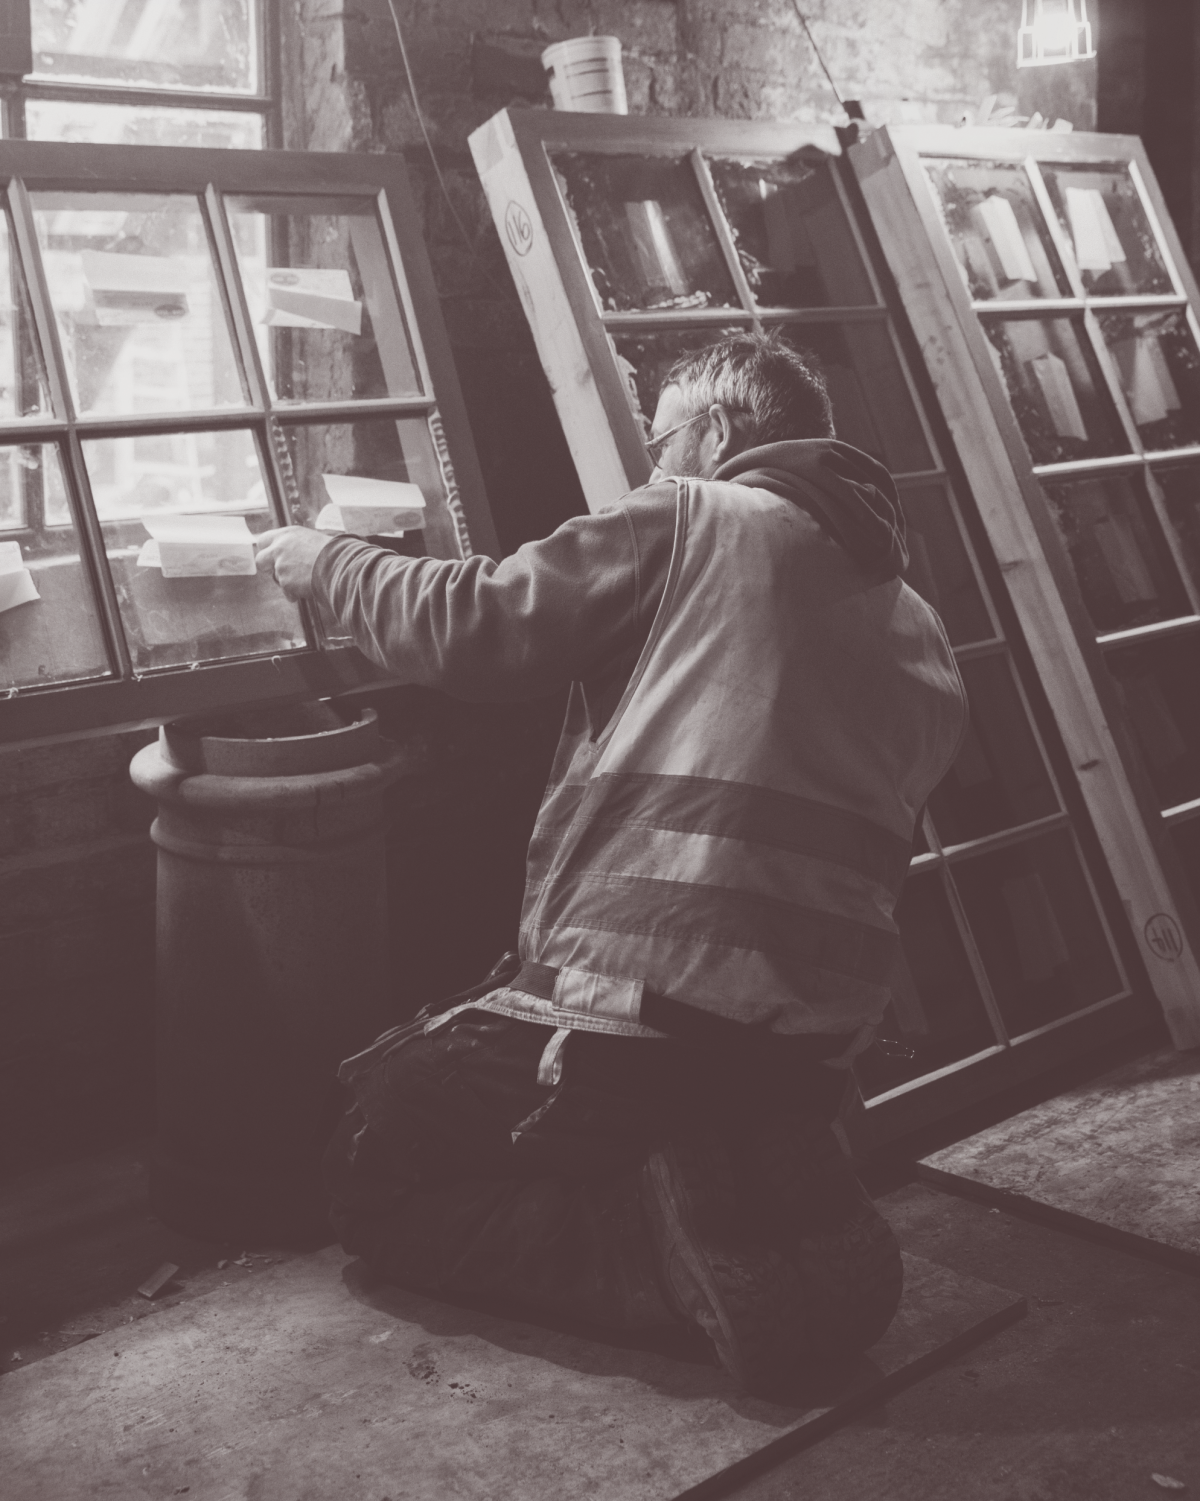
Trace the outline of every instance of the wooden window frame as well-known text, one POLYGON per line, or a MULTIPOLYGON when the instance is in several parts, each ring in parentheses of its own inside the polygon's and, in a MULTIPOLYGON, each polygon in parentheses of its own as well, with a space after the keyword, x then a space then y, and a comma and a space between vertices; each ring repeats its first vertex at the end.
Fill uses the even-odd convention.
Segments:
MULTIPOLYGON (((992 637, 955 648, 959 661, 1003 656, 1015 670, 1010 644, 960 511, 959 482, 929 418, 927 398, 914 379, 899 332, 902 313, 880 276, 853 198, 858 186, 834 160, 832 176, 871 285, 875 302, 848 308, 768 308, 756 306, 724 215, 706 178, 702 155, 784 160, 805 147, 831 144, 819 128, 730 121, 643 119, 517 109, 496 115, 470 137, 473 153, 589 505, 594 511, 647 481, 651 468, 609 336, 620 332, 737 325, 755 329, 780 324, 842 324, 849 319, 885 321, 931 456, 931 468, 896 475, 900 490, 939 485, 949 502, 992 626, 992 637), (557 151, 690 157, 741 307, 612 312, 602 306, 564 205, 550 157, 557 151)), ((913 858, 911 873, 937 875, 995 1036, 994 1046, 881 1092, 869 1099, 857 1138, 878 1141, 926 1123, 980 1093, 1012 1082, 1014 1054, 1026 1073, 1078 1050, 1080 1034, 1108 1037, 1144 1023, 1144 992, 1136 993, 1115 930, 1073 826, 1079 804, 1066 799, 1017 669, 1013 677, 1058 806, 1049 816, 943 848, 931 818, 924 823, 928 851, 913 858), (1108 997, 1025 1032, 1008 1034, 951 873, 967 860, 1062 829, 1069 830, 1081 870, 1114 961, 1119 987, 1108 997)))
MULTIPOLYGON (((1039 675, 1045 685, 1059 730, 1176 1046, 1200 1045, 1200 968, 1193 947, 1200 938, 1200 922, 1103 656, 1039 481, 1149 468, 1118 384, 1101 360, 1109 395, 1130 439, 1131 453, 1110 459, 1035 466, 990 354, 981 318, 1013 310, 1054 315, 1187 304, 1194 332, 1198 291, 1143 147, 1136 137, 928 126, 882 128, 851 149, 849 157, 900 292, 1039 675), (1173 292, 1148 296, 1085 298, 1073 280, 1071 297, 1017 304, 972 302, 921 163, 925 157, 1064 165, 1131 163, 1168 256, 1173 292), (1177 934, 1183 952, 1172 952, 1177 934)), ((1149 630, 1195 629, 1196 618, 1188 616, 1149 630)), ((1105 638, 1104 645, 1125 644, 1146 633, 1140 629, 1105 638)), ((1058 237, 1057 217, 1047 214, 1051 235, 1058 237)), ((1075 273, 1054 238, 1069 278, 1075 273)))
POLYGON ((109 727, 156 723, 175 717, 251 702, 324 696, 389 679, 352 647, 324 642, 312 611, 304 610, 307 646, 293 651, 135 673, 122 646, 122 627, 80 448, 80 439, 122 434, 239 428, 252 430, 264 458, 270 505, 280 525, 290 520, 272 434, 290 425, 381 417, 425 416, 447 484, 448 502, 463 556, 476 551, 497 556, 497 542, 405 165, 397 157, 0 141, 0 190, 7 194, 32 304, 34 329, 50 384, 53 414, 0 421, 0 440, 10 443, 60 442, 69 460, 68 482, 81 550, 99 602, 114 674, 106 679, 14 689, 0 697, 0 742, 31 741, 109 727), (160 416, 75 414, 62 372, 55 316, 36 254, 27 196, 33 191, 90 191, 188 194, 204 205, 215 246, 214 266, 240 366, 248 379, 250 398, 243 407, 160 416), (372 400, 273 403, 265 381, 221 203, 224 197, 267 194, 286 199, 304 195, 375 202, 421 376, 424 394, 372 400))

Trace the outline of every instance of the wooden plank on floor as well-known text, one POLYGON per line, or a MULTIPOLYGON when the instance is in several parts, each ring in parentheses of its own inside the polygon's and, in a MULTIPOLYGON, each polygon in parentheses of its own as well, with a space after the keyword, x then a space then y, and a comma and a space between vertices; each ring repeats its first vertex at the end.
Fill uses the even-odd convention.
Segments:
POLYGON ((884 1340, 839 1379, 777 1403, 741 1395, 719 1370, 443 1304, 365 1280, 361 1263, 330 1247, 105 1334, 0 1380, 0 1474, 13 1501, 76 1501, 97 1496, 142 1501, 186 1493, 189 1501, 283 1501, 337 1497, 339 1501, 509 1501, 655 1501, 715 1494, 756 1464, 814 1440, 844 1419, 1024 1314, 1024 1298, 916 1258, 906 1257, 906 1292, 898 1317, 884 1340))
POLYGON ((1191 1272, 1200 1273, 1200 1051, 1181 1052, 1165 1049, 1136 1060, 923 1159, 917 1173, 925 1181, 1191 1272))

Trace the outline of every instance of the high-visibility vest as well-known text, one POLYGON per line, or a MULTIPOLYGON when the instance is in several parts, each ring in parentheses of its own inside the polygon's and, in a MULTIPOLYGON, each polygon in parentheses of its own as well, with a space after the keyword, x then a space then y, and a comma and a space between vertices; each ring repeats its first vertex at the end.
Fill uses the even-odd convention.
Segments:
POLYGON ((901 580, 877 583, 800 507, 767 491, 728 482, 679 481, 674 548, 665 590, 643 651, 615 713, 597 734, 577 687, 531 843, 521 933, 520 957, 559 969, 554 1008, 610 1018, 605 1027, 636 1032, 639 987, 725 1017, 787 1033, 845 1033, 881 1019, 898 944, 893 912, 910 859, 916 819, 953 758, 965 724, 965 695, 950 648, 935 612, 901 580))

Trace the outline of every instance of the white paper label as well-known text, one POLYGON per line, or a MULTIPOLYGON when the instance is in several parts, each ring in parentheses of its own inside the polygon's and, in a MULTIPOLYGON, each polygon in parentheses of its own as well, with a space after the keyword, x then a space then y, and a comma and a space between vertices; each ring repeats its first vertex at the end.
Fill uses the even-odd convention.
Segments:
POLYGON ((360 476, 323 474, 322 479, 331 503, 323 508, 316 521, 317 529, 375 535, 403 534, 406 530, 419 529, 425 525, 425 500, 419 487, 409 482, 386 481, 360 476))
POLYGON ((1037 381, 1055 432, 1058 437, 1086 440, 1089 435, 1064 362, 1052 353, 1046 353, 1028 363, 1037 381))
POLYGON ((101 326, 127 326, 179 320, 189 316, 187 265, 182 259, 84 250, 80 253, 87 303, 101 326))
POLYGON ((1079 270, 1101 273, 1109 271, 1113 265, 1125 262, 1126 255, 1101 192, 1097 189, 1068 187, 1066 191, 1067 212, 1079 270))
POLYGON ((973 210, 982 224, 1000 262, 1004 277, 1011 281, 1017 280, 1036 281, 1037 275, 1013 208, 1008 199, 997 195, 989 195, 973 210))
POLYGON ((19 542, 13 541, 0 542, 0 614, 20 605, 38 600, 40 596, 31 575, 24 562, 19 542))
POLYGON ((187 577, 246 576, 255 574, 253 538, 243 516, 164 514, 139 518, 152 539, 142 546, 137 561, 139 567, 160 567, 164 578, 187 577))
POLYGON ((268 268, 266 275, 268 309, 263 321, 272 326, 335 329, 357 336, 361 334, 362 304, 354 298, 349 273, 343 269, 287 268, 268 268))

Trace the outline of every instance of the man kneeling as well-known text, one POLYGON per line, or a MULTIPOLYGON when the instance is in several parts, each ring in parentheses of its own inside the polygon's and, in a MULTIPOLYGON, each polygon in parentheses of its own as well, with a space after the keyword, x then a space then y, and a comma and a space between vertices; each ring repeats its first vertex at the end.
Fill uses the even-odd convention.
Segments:
POLYGON ((341 1070, 355 1097, 325 1163, 341 1241, 391 1280, 432 1294, 497 1295, 532 1310, 630 1330, 687 1319, 708 1335, 723 1366, 746 1387, 767 1391, 812 1362, 856 1354, 882 1336, 899 1303, 902 1267, 894 1238, 855 1178, 831 1131, 855 1057, 882 1016, 897 943, 893 914, 921 807, 950 764, 966 721, 962 686, 937 615, 899 579, 907 563, 898 493, 886 469, 835 438, 824 382, 796 352, 759 335, 741 335, 684 358, 668 374, 653 422, 651 482, 599 514, 576 518, 500 563, 401 558, 351 537, 329 539, 296 527, 267 534, 258 559, 290 596, 322 600, 365 652, 400 679, 473 700, 530 699, 571 684, 566 722, 530 849, 519 945, 478 988, 384 1037, 341 1070))

